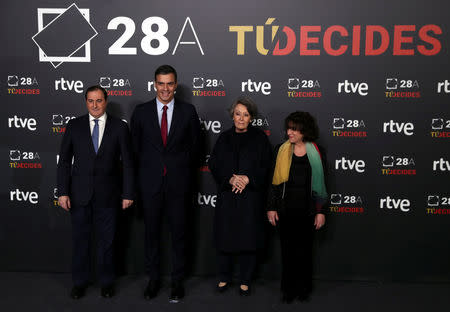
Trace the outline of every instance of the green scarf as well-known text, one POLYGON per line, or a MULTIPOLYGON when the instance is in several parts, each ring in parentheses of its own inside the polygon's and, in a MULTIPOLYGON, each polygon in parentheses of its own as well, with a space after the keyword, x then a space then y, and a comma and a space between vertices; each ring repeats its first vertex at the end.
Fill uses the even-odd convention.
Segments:
MULTIPOLYGON (((321 157, 317 147, 314 143, 306 142, 306 152, 312 171, 312 180, 311 185, 313 196, 317 198, 320 202, 325 202, 328 197, 324 180, 324 175, 321 157)), ((293 145, 288 140, 280 146, 277 156, 272 185, 278 185, 288 181, 291 162, 292 161, 293 145)))

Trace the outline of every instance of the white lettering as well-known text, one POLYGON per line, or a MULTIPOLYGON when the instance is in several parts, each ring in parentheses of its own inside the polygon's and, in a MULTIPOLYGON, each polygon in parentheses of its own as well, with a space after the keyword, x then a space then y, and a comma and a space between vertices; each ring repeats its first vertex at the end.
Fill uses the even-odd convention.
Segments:
POLYGON ((402 131, 405 135, 409 136, 413 135, 414 125, 410 122, 405 122, 407 123, 401 122, 395 122, 392 120, 388 121, 390 122, 384 122, 383 125, 383 132, 385 133, 389 131, 389 132, 394 133, 402 133, 402 131))
POLYGON ((28 201, 33 204, 37 204, 38 202, 38 196, 37 192, 30 192, 26 191, 26 192, 21 191, 18 189, 17 189, 13 191, 10 191, 10 200, 13 201, 15 200, 20 201, 28 201))
POLYGON ((184 45, 193 45, 197 44, 202 55, 204 55, 204 53, 198 38, 195 30, 189 17, 187 17, 184 24, 176 43, 175 47, 172 53, 173 56, 176 52, 177 48, 179 44, 184 45), (180 42, 182 36, 183 36, 187 23, 189 23, 189 25, 195 38, 195 41, 182 41, 180 42))
POLYGON ((254 82, 250 79, 248 79, 248 80, 241 83, 241 91, 244 92, 247 90, 249 92, 260 92, 265 95, 269 95, 271 92, 271 84, 268 82, 254 82))
POLYGON ((363 173, 365 170, 365 162, 362 160, 351 160, 345 159, 345 157, 340 158, 342 159, 337 159, 335 162, 335 169, 350 170, 354 170, 358 172, 359 173, 363 173))
POLYGON ((30 131, 34 131, 36 130, 36 126, 37 124, 36 119, 32 118, 22 118, 15 115, 14 117, 8 118, 8 127, 11 128, 13 127, 18 128, 26 128, 30 130, 30 131))
POLYGON ((60 80, 55 80, 55 90, 70 91, 74 91, 78 93, 82 93, 83 91, 83 82, 79 80, 78 81, 72 80, 67 80, 63 78, 60 78, 60 80))
POLYGON ((380 207, 381 209, 385 208, 390 209, 399 209, 404 212, 408 212, 410 209, 410 201, 407 199, 396 199, 392 198, 389 196, 385 197, 387 198, 381 198, 380 201, 380 207))
POLYGON ((209 205, 213 207, 216 207, 217 195, 204 195, 200 193, 198 193, 198 204, 201 205, 209 205))
POLYGON ((433 161, 433 171, 438 171, 436 170, 445 171, 450 171, 450 162, 445 160, 442 158, 441 158, 438 160, 433 161))
POLYGON ((437 92, 441 94, 443 90, 446 93, 450 93, 450 82, 447 80, 443 81, 445 82, 438 82, 437 88, 437 92))
POLYGON ((368 84, 364 82, 356 82, 354 83, 347 80, 343 81, 345 82, 338 82, 338 93, 342 93, 343 90, 346 93, 358 93, 359 95, 364 96, 368 95, 368 84))

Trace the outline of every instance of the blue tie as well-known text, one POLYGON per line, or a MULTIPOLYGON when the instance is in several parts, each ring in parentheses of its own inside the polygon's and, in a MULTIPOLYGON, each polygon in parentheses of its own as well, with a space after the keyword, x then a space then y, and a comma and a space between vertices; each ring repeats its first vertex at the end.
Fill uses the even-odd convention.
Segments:
POLYGON ((94 147, 95 152, 96 154, 98 150, 99 136, 99 128, 98 119, 94 119, 95 125, 93 129, 92 135, 92 139, 94 147))

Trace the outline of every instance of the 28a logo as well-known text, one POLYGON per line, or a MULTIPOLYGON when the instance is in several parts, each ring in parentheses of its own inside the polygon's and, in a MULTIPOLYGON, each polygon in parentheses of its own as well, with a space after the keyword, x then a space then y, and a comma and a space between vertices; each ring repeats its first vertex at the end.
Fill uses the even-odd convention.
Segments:
MULTIPOLYGON (((168 23, 163 17, 153 16, 145 19, 141 25, 141 29, 145 36, 141 40, 140 46, 143 52, 149 55, 161 55, 165 53, 169 50, 169 40, 166 36, 169 29, 168 23), (152 42, 157 43, 156 47, 152 47, 152 42), (157 26, 155 32, 153 26, 157 26)), ((125 16, 119 16, 114 18, 108 23, 107 28, 109 30, 117 30, 121 24, 125 26, 123 34, 109 47, 108 52, 111 55, 137 55, 137 47, 125 47, 130 39, 134 36, 136 29, 136 25, 133 19, 125 16)), ((202 55, 204 55, 203 49, 201 45, 196 32, 190 18, 186 17, 184 24, 180 32, 174 48, 171 55, 175 54, 179 45, 197 45, 202 55), (189 26, 192 33, 194 35, 195 41, 181 41, 182 38, 186 30, 186 26, 189 26)))

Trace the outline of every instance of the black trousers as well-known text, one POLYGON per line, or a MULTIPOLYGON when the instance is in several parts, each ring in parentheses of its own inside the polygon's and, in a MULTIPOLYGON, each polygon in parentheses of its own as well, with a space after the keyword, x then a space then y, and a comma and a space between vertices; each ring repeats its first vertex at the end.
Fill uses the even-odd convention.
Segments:
POLYGON ((289 209, 279 215, 279 228, 281 252, 282 268, 281 288, 282 292, 292 295, 309 294, 312 288, 312 276, 313 266, 312 259, 314 228, 314 216, 310 216, 302 214, 297 211, 289 209))
POLYGON ((246 285, 250 285, 255 268, 256 264, 256 251, 250 251, 231 253, 219 251, 217 257, 218 257, 219 281, 222 282, 231 282, 232 278, 233 268, 233 263, 234 257, 237 257, 239 264, 240 269, 239 274, 240 284, 246 285))
POLYGON ((72 201, 71 215, 72 231, 72 278, 75 286, 79 286, 86 285, 90 279, 91 241, 92 230, 95 230, 96 243, 97 247, 97 269, 99 282, 101 286, 106 286, 110 284, 114 281, 115 276, 113 254, 113 247, 116 225, 116 219, 118 206, 121 201, 117 198, 100 198, 95 195, 87 205, 80 205, 72 201))
POLYGON ((172 267, 171 277, 172 281, 180 281, 184 278, 185 272, 185 260, 186 214, 187 198, 188 194, 174 194, 167 191, 166 183, 163 183, 162 191, 152 196, 147 196, 142 191, 142 197, 145 227, 145 268, 150 280, 160 280, 160 244, 162 216, 167 215, 171 237, 172 249, 171 253, 172 267))

